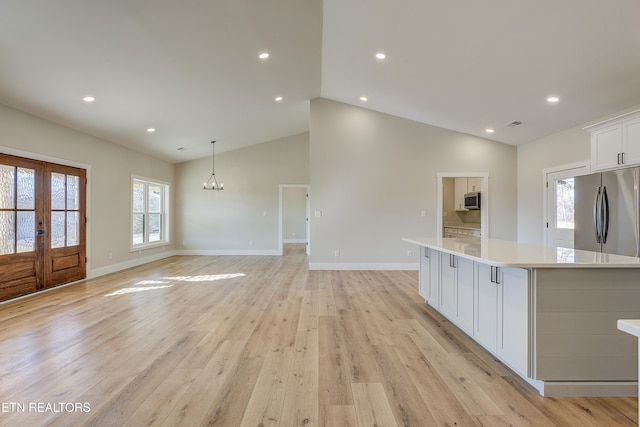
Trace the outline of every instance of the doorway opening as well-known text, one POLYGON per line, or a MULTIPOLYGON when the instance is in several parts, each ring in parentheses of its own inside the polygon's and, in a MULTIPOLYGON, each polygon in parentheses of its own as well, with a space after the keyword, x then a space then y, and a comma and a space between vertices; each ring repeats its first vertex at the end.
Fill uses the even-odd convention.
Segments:
POLYGON ((310 231, 309 216, 310 212, 309 191, 309 185, 299 184, 281 184, 279 187, 279 232, 278 240, 279 248, 279 253, 283 255, 283 248, 285 243, 296 244, 304 244, 306 256, 310 254, 310 231))
POLYGON ((460 173, 455 172, 451 173, 437 173, 437 230, 436 234, 437 238, 448 237, 489 237, 489 211, 488 207, 489 199, 488 173, 460 173), (464 207, 464 194, 480 192, 480 210, 469 210, 464 207), (462 230, 459 235, 453 235, 458 230, 462 230))
POLYGON ((543 174, 545 190, 544 205, 545 203, 544 234, 544 245, 551 246, 569 248, 574 248, 574 177, 590 173, 590 165, 586 162, 582 162, 543 170, 543 174))

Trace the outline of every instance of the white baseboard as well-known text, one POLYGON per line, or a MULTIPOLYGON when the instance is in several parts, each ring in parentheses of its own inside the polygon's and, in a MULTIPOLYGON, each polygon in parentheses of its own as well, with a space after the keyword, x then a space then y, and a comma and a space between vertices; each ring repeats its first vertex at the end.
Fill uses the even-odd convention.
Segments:
POLYGON ((174 251, 174 255, 203 255, 207 256, 224 255, 259 255, 276 256, 280 256, 283 254, 278 250, 237 250, 231 249, 233 250, 178 250, 174 251))
POLYGON ((545 397, 634 397, 638 396, 638 381, 580 381, 572 382, 550 381, 540 381, 541 387, 534 385, 539 390, 541 395, 545 397))
POLYGON ((412 263, 309 263, 309 270, 383 270, 419 270, 419 265, 412 263))
POLYGON ((290 243, 302 243, 302 244, 306 243, 306 239, 283 239, 283 243, 285 244, 290 243))
POLYGON ((162 259, 170 257, 175 255, 175 251, 169 251, 154 255, 137 258, 138 259, 127 261, 122 263, 114 264, 108 266, 87 271, 87 279, 99 277, 108 274, 116 272, 129 268, 134 267, 162 259))

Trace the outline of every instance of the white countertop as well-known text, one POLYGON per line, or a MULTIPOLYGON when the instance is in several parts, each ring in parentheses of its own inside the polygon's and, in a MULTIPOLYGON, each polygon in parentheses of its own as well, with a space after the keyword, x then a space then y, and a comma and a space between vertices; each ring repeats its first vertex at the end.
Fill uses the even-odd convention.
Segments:
POLYGON ((620 330, 628 333, 635 336, 640 337, 640 320, 636 319, 619 319, 617 322, 617 328, 620 330))
POLYGON ((454 228, 458 229, 477 230, 481 230, 481 228, 478 224, 478 226, 462 225, 444 225, 443 228, 454 228))
POLYGON ((503 240, 479 238, 403 238, 404 241, 431 248, 446 253, 450 253, 481 262, 492 264, 499 267, 546 268, 640 268, 640 258, 611 254, 600 253, 567 248, 539 246, 503 240))

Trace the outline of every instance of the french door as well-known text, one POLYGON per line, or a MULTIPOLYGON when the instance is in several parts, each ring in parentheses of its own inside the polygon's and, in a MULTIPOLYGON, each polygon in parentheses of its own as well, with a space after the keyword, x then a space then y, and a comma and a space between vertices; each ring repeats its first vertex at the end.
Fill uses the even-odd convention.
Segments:
POLYGON ((84 278, 86 273, 86 171, 82 169, 13 156, 0 153, 0 301, 84 278))

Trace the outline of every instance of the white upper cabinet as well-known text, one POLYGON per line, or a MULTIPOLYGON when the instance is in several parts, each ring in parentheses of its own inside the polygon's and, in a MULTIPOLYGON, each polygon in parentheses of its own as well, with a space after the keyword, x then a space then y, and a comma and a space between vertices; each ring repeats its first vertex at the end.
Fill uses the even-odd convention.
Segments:
POLYGON ((481 178, 479 177, 469 177, 467 181, 467 188, 468 192, 480 192, 481 190, 481 178))
POLYGON ((473 192, 481 192, 481 186, 482 178, 478 177, 456 177, 454 183, 454 195, 455 211, 469 211, 465 208, 464 199, 465 194, 473 192))
POLYGON ((465 211, 469 210, 465 208, 464 199, 464 195, 468 192, 467 188, 468 182, 468 178, 464 177, 456 177, 454 183, 454 193, 455 211, 465 211))
POLYGON ((592 170, 597 171, 613 169, 630 166, 640 165, 640 112, 635 112, 585 128, 591 133, 591 152, 592 170))

